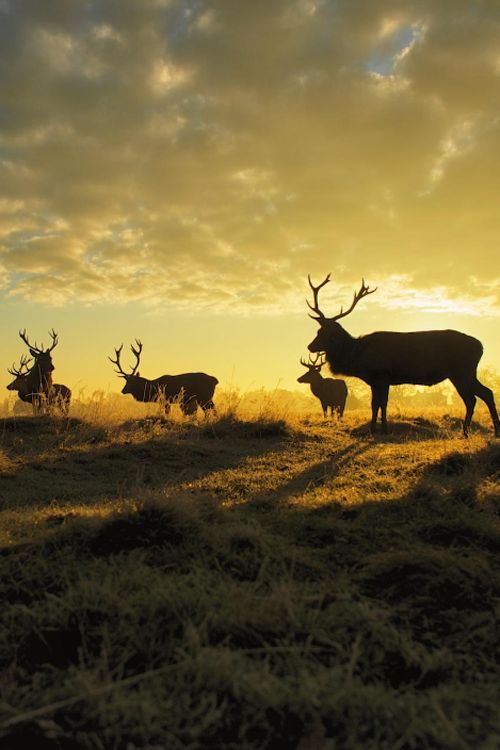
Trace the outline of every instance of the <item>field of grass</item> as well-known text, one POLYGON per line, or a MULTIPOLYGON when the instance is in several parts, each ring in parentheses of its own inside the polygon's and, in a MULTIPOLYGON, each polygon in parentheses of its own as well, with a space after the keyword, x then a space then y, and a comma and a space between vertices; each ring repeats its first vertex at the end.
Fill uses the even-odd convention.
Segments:
POLYGON ((497 750, 500 745, 498 612, 500 599, 500 441, 493 439, 491 425, 480 414, 468 441, 462 439, 458 414, 396 415, 390 435, 371 437, 367 431, 368 412, 348 414, 343 424, 265 410, 251 416, 229 407, 213 420, 164 421, 154 415, 111 416, 90 407, 86 413, 67 419, 21 417, 0 419, 0 592, 2 604, 0 634, 0 748, 11 749, 218 750, 427 750, 497 750))

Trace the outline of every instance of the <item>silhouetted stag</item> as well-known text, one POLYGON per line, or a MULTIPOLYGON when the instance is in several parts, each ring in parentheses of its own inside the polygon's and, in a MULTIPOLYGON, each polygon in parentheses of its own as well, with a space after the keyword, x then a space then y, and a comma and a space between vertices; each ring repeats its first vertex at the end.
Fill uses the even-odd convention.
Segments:
MULTIPOLYGON (((19 336, 28 347, 31 355, 35 360, 33 366, 25 374, 26 379, 23 389, 26 393, 26 399, 32 403, 34 413, 39 413, 44 411, 49 401, 50 393, 53 385, 52 380, 52 374, 54 367, 52 360, 51 353, 58 343, 58 334, 52 329, 49 333, 52 340, 52 345, 46 349, 42 346, 38 347, 35 341, 34 345, 30 344, 25 329, 19 332, 19 336)), ((9 391, 18 389, 8 386, 9 391)))
POLYGON ((64 416, 68 414, 72 395, 71 390, 63 384, 52 383, 47 395, 42 396, 38 393, 34 394, 31 389, 30 382, 30 373, 28 367, 30 361, 27 357, 22 357, 18 369, 13 364, 12 368, 8 368, 8 372, 16 377, 7 387, 8 390, 17 391, 20 400, 32 404, 34 412, 40 411, 40 400, 43 400, 43 406, 49 409, 59 409, 64 416))
POLYGON ((136 348, 131 344, 131 350, 137 361, 129 373, 124 372, 119 361, 123 344, 117 350, 115 347, 115 359, 109 357, 110 361, 116 365, 119 376, 125 378, 126 382, 121 392, 125 394, 131 394, 135 400, 143 402, 155 402, 160 401, 163 405, 167 415, 170 411, 171 402, 179 403, 182 412, 186 415, 194 414, 199 406, 206 412, 214 409, 213 395, 218 382, 217 378, 200 372, 175 375, 167 375, 151 380, 141 377, 138 371, 142 349, 142 343, 136 338, 136 348))
POLYGON ((321 403, 324 417, 327 417, 328 408, 330 408, 330 413, 333 417, 334 412, 342 418, 345 407, 348 391, 345 381, 340 379, 324 378, 321 374, 321 370, 326 362, 318 354, 315 359, 307 362, 301 358, 300 363, 308 370, 296 380, 300 383, 309 383, 312 394, 317 397, 321 403))
POLYGON ((337 322, 348 315, 362 298, 377 291, 366 286, 363 278, 361 289, 355 293, 349 309, 327 319, 318 307, 318 294, 320 289, 330 281, 330 273, 321 284, 314 286, 309 275, 308 280, 314 296, 314 304, 306 303, 316 315, 309 316, 319 322, 320 328, 317 335, 308 347, 311 352, 324 352, 332 372, 360 378, 372 388, 372 408, 371 431, 375 432, 379 410, 381 414, 382 431, 387 432, 386 411, 390 386, 399 384, 434 385, 448 378, 452 382, 465 404, 466 412, 462 431, 467 437, 477 396, 485 402, 490 412, 496 436, 500 437, 500 424, 492 391, 479 382, 476 372, 483 350, 482 342, 470 336, 453 330, 420 331, 407 333, 381 331, 354 338, 337 322))

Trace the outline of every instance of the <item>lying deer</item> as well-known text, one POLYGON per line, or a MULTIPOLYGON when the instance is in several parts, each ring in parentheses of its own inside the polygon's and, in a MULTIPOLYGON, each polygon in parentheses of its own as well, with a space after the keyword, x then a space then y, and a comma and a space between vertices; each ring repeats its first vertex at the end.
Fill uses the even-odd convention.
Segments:
POLYGON ((47 394, 33 393, 30 384, 30 372, 27 365, 32 361, 26 357, 22 357, 18 369, 15 365, 7 369, 9 373, 16 377, 6 388, 11 391, 17 391, 20 400, 32 404, 34 413, 39 412, 43 407, 59 409, 64 416, 68 414, 72 395, 71 390, 63 384, 52 383, 47 394))
POLYGON ((318 398, 321 403, 324 417, 327 417, 328 407, 332 416, 335 412, 342 418, 345 407, 348 391, 345 381, 340 379, 324 378, 321 374, 321 370, 326 361, 318 354, 314 360, 305 361, 301 358, 300 363, 308 370, 296 380, 300 383, 309 383, 312 394, 318 398))
POLYGON ((308 347, 311 352, 324 352, 332 372, 360 378, 372 388, 372 408, 371 431, 375 432, 379 410, 381 415, 382 432, 387 432, 386 412, 390 385, 400 384, 433 385, 447 379, 451 380, 467 408, 462 430, 467 438, 477 396, 485 402, 489 409, 496 437, 500 437, 500 423, 492 391, 477 380, 476 370, 484 349, 481 342, 475 338, 454 330, 419 331, 406 333, 381 331, 354 338, 337 321, 349 315, 362 298, 377 291, 366 286, 363 279, 360 291, 355 292, 350 307, 331 318, 327 318, 319 308, 318 297, 319 290, 331 280, 329 274, 318 286, 314 286, 309 275, 309 284, 313 292, 313 304, 307 303, 315 315, 309 316, 319 322, 320 328, 315 338, 308 347))
MULTIPOLYGON (((45 407, 49 400, 49 395, 53 385, 52 380, 52 374, 54 367, 52 360, 51 353, 58 343, 58 334, 52 329, 49 333, 52 339, 52 345, 46 349, 42 346, 38 347, 36 343, 33 345, 29 342, 25 329, 19 332, 19 336, 28 347, 31 355, 34 359, 34 364, 23 376, 27 378, 23 383, 23 391, 26 395, 25 399, 32 403, 34 413, 39 413, 44 411, 45 407)), ((8 390, 17 390, 11 383, 8 390)), ((11 374, 20 375, 20 372, 16 372, 15 367, 11 374)), ((25 358, 24 369, 28 360, 25 358)))
POLYGON ((195 414, 199 405, 206 412, 214 409, 213 395, 218 382, 217 378, 200 372, 175 375, 165 375, 152 380, 142 377, 138 371, 142 349, 142 343, 136 338, 136 348, 131 344, 131 350, 136 360, 129 374, 123 371, 120 362, 120 357, 123 345, 115 350, 115 359, 107 357, 117 368, 116 373, 125 379, 125 384, 121 392, 125 394, 131 394, 135 400, 143 402, 162 402, 167 415, 170 411, 170 406, 173 401, 178 402, 182 411, 185 415, 195 414))

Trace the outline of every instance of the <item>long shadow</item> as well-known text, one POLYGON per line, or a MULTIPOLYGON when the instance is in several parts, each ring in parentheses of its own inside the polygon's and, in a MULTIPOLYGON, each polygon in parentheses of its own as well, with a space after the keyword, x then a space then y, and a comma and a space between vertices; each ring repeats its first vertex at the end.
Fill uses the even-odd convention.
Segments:
MULTIPOLYGON (((454 417, 447 417, 445 426, 424 417, 414 417, 416 418, 393 419, 388 422, 388 432, 384 435, 380 430, 380 425, 377 425, 377 432, 373 436, 370 431, 370 421, 356 426, 349 433, 354 437, 364 438, 371 437, 375 440, 386 442, 398 442, 404 439, 419 441, 433 440, 437 438, 456 437, 462 437, 462 420, 454 417)), ((471 434, 479 433, 485 435, 491 434, 491 429, 480 423, 472 421, 471 426, 471 434)))
POLYGON ((286 426, 279 422, 264 422, 248 423, 226 420, 200 425, 189 423, 173 426, 158 420, 135 421, 121 425, 116 440, 104 428, 73 420, 65 423, 39 419, 3 420, 0 425, 4 451, 9 465, 0 473, 0 503, 20 509, 24 504, 34 509, 53 501, 92 505, 105 497, 122 498, 131 497, 141 489, 169 488, 199 479, 210 472, 237 467, 249 457, 286 449, 289 436, 286 426), (156 434, 135 441, 132 434, 142 427, 150 429, 156 426, 156 434), (230 434, 231 440, 224 439, 230 434))
POLYGON ((340 475, 346 463, 368 451, 372 446, 371 442, 367 442, 351 445, 337 451, 323 461, 314 464, 281 485, 277 491, 264 491, 249 498, 246 503, 255 507, 275 507, 284 504, 293 496, 323 485, 340 475))

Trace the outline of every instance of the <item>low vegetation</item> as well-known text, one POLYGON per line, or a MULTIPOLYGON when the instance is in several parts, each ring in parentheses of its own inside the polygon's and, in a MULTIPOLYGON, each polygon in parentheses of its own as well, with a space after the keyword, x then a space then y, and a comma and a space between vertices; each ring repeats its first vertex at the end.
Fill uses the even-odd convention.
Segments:
POLYGON ((135 404, 133 417, 90 403, 70 418, 6 417, 0 421, 0 591, 3 603, 0 636, 0 744, 2 748, 124 749, 303 750, 403 750, 497 748, 500 740, 498 673, 500 651, 496 629, 500 591, 499 560, 500 442, 492 438, 488 415, 479 409, 469 441, 460 436, 461 411, 395 415, 388 436, 369 436, 368 410, 347 413, 343 423, 275 407, 270 397, 251 413, 243 412, 235 395, 214 418, 161 419, 151 407, 135 404))

